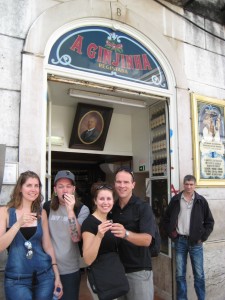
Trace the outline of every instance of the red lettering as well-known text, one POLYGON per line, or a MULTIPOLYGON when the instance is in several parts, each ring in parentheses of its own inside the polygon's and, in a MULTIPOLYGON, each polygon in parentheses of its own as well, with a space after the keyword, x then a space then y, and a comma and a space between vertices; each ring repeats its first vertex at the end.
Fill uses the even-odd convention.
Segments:
POLYGON ((100 46, 99 45, 98 54, 97 62, 101 63, 102 62, 102 58, 103 48, 100 46))
POLYGON ((96 44, 92 43, 90 43, 87 48, 87 56, 92 59, 94 59, 96 55, 96 51, 98 48, 98 46, 96 44))
POLYGON ((114 61, 112 61, 112 65, 116 67, 118 67, 120 62, 120 54, 118 53, 116 53, 116 56, 114 61))
POLYGON ((70 50, 75 51, 77 51, 78 54, 82 54, 82 47, 83 37, 79 35, 78 36, 71 47, 70 46, 70 50))
POLYGON ((141 58, 140 55, 134 55, 133 57, 134 59, 135 69, 140 70, 142 70, 143 69, 142 64, 141 58))
POLYGON ((103 62, 104 64, 108 64, 111 65, 112 57, 112 51, 108 49, 103 48, 103 62))
POLYGON ((126 68, 125 63, 125 58, 123 54, 121 54, 121 68, 126 68))
POLYGON ((146 54, 142 54, 143 68, 144 70, 148 70, 146 69, 151 70, 152 69, 151 65, 148 59, 146 54))
POLYGON ((125 55, 127 68, 130 69, 134 69, 133 59, 132 55, 125 55))

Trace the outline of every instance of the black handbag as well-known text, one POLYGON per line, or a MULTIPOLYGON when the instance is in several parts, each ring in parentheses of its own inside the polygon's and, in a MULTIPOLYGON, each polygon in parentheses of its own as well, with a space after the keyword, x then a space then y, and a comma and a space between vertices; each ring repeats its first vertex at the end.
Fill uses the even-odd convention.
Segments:
POLYGON ((97 294, 100 300, 111 300, 119 297, 125 294, 129 291, 129 284, 127 278, 125 274, 125 270, 120 260, 119 256, 117 252, 110 252, 98 256, 97 258, 89 268, 88 266, 88 280, 93 292, 97 294))

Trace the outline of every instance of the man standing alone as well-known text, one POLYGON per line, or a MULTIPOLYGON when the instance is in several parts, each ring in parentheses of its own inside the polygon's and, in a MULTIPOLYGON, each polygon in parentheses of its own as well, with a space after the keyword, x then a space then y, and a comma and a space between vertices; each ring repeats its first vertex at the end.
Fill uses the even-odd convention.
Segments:
POLYGON ((214 220, 206 199, 202 196, 195 192, 196 178, 191 175, 186 175, 183 180, 184 190, 172 198, 166 211, 164 221, 164 226, 168 235, 175 243, 176 269, 177 296, 177 300, 187 300, 186 268, 187 262, 187 256, 189 252, 194 278, 194 285, 198 300, 205 300, 205 280, 203 264, 203 247, 202 243, 207 240, 214 227, 214 220))
POLYGON ((152 210, 149 203, 143 201, 131 193, 135 186, 135 183, 133 173, 130 169, 121 167, 116 173, 115 178, 115 189, 118 196, 118 200, 115 204, 113 210, 113 217, 112 232, 116 237, 121 238, 118 244, 118 249, 121 260, 125 268, 130 287, 128 294, 119 298, 119 300, 153 300, 154 298, 153 276, 149 246, 154 235, 154 220, 152 210))

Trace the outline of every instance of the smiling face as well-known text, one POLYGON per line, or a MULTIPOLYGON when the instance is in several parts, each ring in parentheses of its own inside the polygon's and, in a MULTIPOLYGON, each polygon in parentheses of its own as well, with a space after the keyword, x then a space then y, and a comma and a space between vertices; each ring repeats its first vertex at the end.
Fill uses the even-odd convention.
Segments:
POLYGON ((112 190, 104 189, 100 190, 99 190, 95 199, 94 198, 94 202, 96 206, 96 211, 97 211, 101 214, 108 214, 111 210, 113 206, 114 203, 113 192, 112 190))
POLYGON ((40 189, 39 180, 37 178, 33 178, 31 177, 27 179, 22 186, 20 192, 21 190, 22 198, 23 200, 28 201, 34 202, 38 197, 40 194, 40 189))
POLYGON ((115 177, 115 188, 116 192, 118 195, 120 200, 123 200, 127 202, 131 197, 132 196, 132 192, 135 186, 135 183, 132 176, 129 172, 123 171, 121 171, 117 173, 115 177))

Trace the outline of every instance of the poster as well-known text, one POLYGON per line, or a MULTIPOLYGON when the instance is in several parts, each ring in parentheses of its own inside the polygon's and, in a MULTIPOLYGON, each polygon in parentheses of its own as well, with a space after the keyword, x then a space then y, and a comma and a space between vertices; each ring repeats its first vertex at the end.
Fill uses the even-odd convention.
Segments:
POLYGON ((225 165, 224 152, 225 148, 224 143, 224 112, 225 102, 222 100, 210 98, 194 94, 192 94, 192 125, 194 141, 193 143, 194 161, 194 171, 197 182, 197 186, 220 186, 225 184, 225 165))

